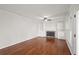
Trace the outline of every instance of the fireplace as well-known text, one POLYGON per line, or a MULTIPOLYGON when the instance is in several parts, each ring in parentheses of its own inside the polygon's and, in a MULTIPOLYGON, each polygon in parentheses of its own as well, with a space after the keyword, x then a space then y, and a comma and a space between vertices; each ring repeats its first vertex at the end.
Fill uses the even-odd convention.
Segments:
POLYGON ((55 31, 46 31, 46 36, 49 37, 54 37, 55 39, 55 31))

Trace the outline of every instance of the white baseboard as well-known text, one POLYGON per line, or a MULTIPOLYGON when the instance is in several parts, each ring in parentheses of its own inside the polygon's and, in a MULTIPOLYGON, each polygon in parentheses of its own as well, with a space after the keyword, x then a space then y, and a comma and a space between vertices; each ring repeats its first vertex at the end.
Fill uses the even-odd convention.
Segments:
POLYGON ((25 41, 30 40, 33 38, 39 37, 37 36, 31 36, 33 37, 29 37, 19 41, 10 43, 10 44, 5 45, 1 47, 0 48, 1 49, 14 45, 25 41))
POLYGON ((67 39, 66 41, 67 45, 72 55, 74 55, 70 44, 69 43, 67 39))

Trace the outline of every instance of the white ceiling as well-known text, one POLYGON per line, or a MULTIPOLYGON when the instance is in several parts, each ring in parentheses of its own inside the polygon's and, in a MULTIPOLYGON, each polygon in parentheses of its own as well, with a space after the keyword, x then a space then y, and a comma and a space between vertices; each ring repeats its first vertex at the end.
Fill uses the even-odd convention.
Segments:
POLYGON ((46 16, 53 17, 60 16, 64 16, 68 13, 69 5, 65 4, 17 4, 11 5, 13 4, 9 4, 5 5, 7 4, 2 4, 1 6, 0 4, 0 9, 9 11, 10 12, 16 13, 16 14, 30 18, 34 18, 34 19, 41 16, 41 17, 46 16))

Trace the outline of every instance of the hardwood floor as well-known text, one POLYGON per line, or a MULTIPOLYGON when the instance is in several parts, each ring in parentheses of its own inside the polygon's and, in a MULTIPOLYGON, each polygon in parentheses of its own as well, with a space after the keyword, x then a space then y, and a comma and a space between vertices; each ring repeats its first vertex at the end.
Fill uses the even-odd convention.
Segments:
POLYGON ((35 38, 33 38, 33 39, 22 42, 14 45, 6 48, 0 49, 0 54, 3 55, 70 55, 71 54, 67 45, 65 41, 66 40, 60 40, 53 38, 39 37, 35 38))

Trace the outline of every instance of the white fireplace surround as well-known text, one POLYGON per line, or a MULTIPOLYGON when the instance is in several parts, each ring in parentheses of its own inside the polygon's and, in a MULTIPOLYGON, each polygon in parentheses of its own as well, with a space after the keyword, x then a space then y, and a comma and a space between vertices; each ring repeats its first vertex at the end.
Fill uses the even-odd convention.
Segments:
POLYGON ((43 22, 44 23, 39 25, 41 25, 40 28, 39 33, 40 31, 40 36, 46 36, 46 31, 55 31, 55 37, 60 39, 64 39, 65 38, 64 35, 65 32, 64 27, 64 22, 62 18, 62 21, 60 21, 54 22, 56 21, 43 22))

